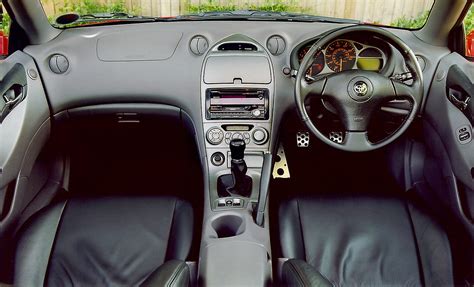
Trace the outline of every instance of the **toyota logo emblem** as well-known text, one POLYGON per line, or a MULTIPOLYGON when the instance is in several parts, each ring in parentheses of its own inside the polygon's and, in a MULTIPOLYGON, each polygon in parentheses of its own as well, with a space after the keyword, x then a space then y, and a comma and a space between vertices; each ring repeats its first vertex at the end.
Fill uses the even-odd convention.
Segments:
POLYGON ((353 89, 357 96, 362 97, 366 96, 366 95, 368 91, 368 86, 365 82, 361 81, 359 81, 355 83, 353 89))

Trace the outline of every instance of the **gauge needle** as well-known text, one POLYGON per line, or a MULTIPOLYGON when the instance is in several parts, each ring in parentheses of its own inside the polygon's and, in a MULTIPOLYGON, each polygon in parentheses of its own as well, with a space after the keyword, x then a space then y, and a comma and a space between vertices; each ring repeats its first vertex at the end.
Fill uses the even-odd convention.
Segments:
POLYGON ((340 61, 340 65, 339 63, 340 69, 340 71, 342 71, 343 65, 343 60, 341 57, 340 61))

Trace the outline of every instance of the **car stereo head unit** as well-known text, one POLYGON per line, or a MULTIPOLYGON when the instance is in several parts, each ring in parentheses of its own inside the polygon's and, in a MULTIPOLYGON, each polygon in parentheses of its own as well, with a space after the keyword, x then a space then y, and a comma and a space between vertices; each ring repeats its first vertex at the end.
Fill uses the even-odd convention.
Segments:
POLYGON ((208 89, 206 92, 206 119, 210 120, 219 119, 259 119, 264 120, 268 119, 269 111, 268 112, 269 92, 267 89, 208 89))

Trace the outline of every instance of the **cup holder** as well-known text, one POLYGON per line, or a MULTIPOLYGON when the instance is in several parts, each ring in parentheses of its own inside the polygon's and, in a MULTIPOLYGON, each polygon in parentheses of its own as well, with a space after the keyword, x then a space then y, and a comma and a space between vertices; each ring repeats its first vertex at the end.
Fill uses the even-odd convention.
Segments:
POLYGON ((234 215, 227 215, 216 218, 211 224, 217 235, 217 238, 226 238, 236 236, 243 233, 245 230, 245 225, 243 220, 240 216, 234 215))

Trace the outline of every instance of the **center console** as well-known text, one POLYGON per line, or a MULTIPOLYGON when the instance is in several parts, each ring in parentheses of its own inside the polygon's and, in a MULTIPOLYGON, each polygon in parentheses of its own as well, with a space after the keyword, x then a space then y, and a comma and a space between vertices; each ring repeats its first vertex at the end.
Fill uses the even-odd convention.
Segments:
POLYGON ((211 48, 203 63, 201 89, 202 116, 205 139, 208 181, 199 270, 199 279, 202 285, 209 286, 237 285, 244 286, 265 286, 271 279, 270 242, 268 222, 265 213, 270 172, 272 163, 270 149, 274 85, 272 68, 268 54, 262 46, 253 40, 243 35, 234 35, 221 41, 211 48))

